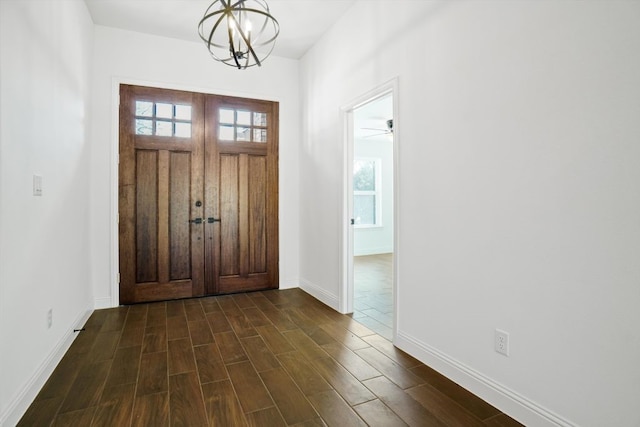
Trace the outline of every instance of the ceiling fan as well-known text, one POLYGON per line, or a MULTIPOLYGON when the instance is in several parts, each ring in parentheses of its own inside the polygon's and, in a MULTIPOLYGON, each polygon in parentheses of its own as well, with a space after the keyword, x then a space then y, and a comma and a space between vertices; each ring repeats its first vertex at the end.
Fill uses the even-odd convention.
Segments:
POLYGON ((370 135, 364 136, 364 138, 369 138, 381 135, 385 135, 392 134, 393 132, 393 119, 389 119, 387 120, 386 121, 386 129, 376 128, 362 128, 360 129, 367 130, 378 131, 379 133, 372 134, 370 135))

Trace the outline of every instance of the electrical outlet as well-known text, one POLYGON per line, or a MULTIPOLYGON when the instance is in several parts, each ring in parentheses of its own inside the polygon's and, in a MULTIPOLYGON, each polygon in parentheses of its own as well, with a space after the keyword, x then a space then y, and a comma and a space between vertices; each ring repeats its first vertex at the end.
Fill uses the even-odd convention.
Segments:
POLYGON ((47 322, 48 328, 51 328, 52 326, 52 309, 49 309, 47 313, 47 322))
POLYGON ((509 333, 496 328, 494 337, 495 351, 506 356, 509 356, 509 333))

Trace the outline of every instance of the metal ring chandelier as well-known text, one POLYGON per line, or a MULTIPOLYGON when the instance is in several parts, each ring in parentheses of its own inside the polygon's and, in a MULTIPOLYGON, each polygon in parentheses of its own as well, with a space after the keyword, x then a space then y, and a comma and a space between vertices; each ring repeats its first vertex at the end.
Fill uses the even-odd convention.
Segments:
POLYGON ((267 3, 263 0, 215 0, 208 8, 198 25, 199 36, 203 40, 214 59, 228 65, 243 69, 256 65, 261 66, 263 61, 271 54, 277 37, 279 33, 279 25, 276 19, 270 15, 267 3))

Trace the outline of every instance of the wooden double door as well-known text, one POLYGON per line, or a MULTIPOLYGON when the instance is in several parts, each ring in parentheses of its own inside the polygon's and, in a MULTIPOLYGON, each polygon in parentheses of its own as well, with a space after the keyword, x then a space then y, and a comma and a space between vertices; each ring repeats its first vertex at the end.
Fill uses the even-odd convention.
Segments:
POLYGON ((278 288, 278 104, 273 102, 126 85, 120 86, 119 173, 119 233, 120 303, 125 304, 274 288, 278 288))

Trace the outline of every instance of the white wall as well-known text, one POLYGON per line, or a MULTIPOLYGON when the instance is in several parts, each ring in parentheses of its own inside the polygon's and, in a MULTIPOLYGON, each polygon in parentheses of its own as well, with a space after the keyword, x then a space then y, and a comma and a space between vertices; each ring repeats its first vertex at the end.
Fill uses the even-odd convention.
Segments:
POLYGON ((74 338, 72 330, 84 321, 93 303, 90 281, 89 230, 89 177, 88 102, 93 26, 84 2, 72 1, 4 1, 0 2, 0 320, 0 425, 11 425, 18 420, 74 338), (43 196, 32 196, 32 177, 34 173, 43 176, 43 196), (53 309, 53 326, 47 329, 47 312, 53 309))
POLYGON ((372 227, 354 227, 354 256, 393 253, 393 142, 385 137, 373 139, 355 139, 354 144, 354 158, 381 159, 381 198, 382 208, 380 213, 382 222, 380 226, 372 227))
POLYGON ((640 1, 404 1, 358 2, 301 61, 301 81, 304 115, 301 153, 300 273, 304 287, 337 301, 340 294, 343 172, 343 132, 338 109, 396 75, 399 79, 397 130, 399 179, 398 292, 398 344, 528 425, 640 426, 637 400, 640 393, 640 261, 640 16, 640 1), (511 355, 507 358, 493 351, 493 334, 496 327, 511 333, 511 355))
POLYGON ((202 44, 148 35, 99 26, 95 26, 93 95, 92 112, 94 118, 92 136, 94 143, 91 162, 92 204, 91 208, 92 280, 97 307, 108 307, 112 305, 112 285, 117 279, 112 275, 114 262, 117 263, 117 252, 113 252, 111 229, 115 219, 114 205, 117 200, 117 187, 113 186, 113 174, 117 172, 112 156, 117 148, 117 83, 122 82, 272 100, 280 102, 279 176, 280 230, 280 288, 297 286, 298 268, 298 151, 301 120, 298 78, 298 61, 271 56, 262 66, 241 71, 214 61, 202 44))

